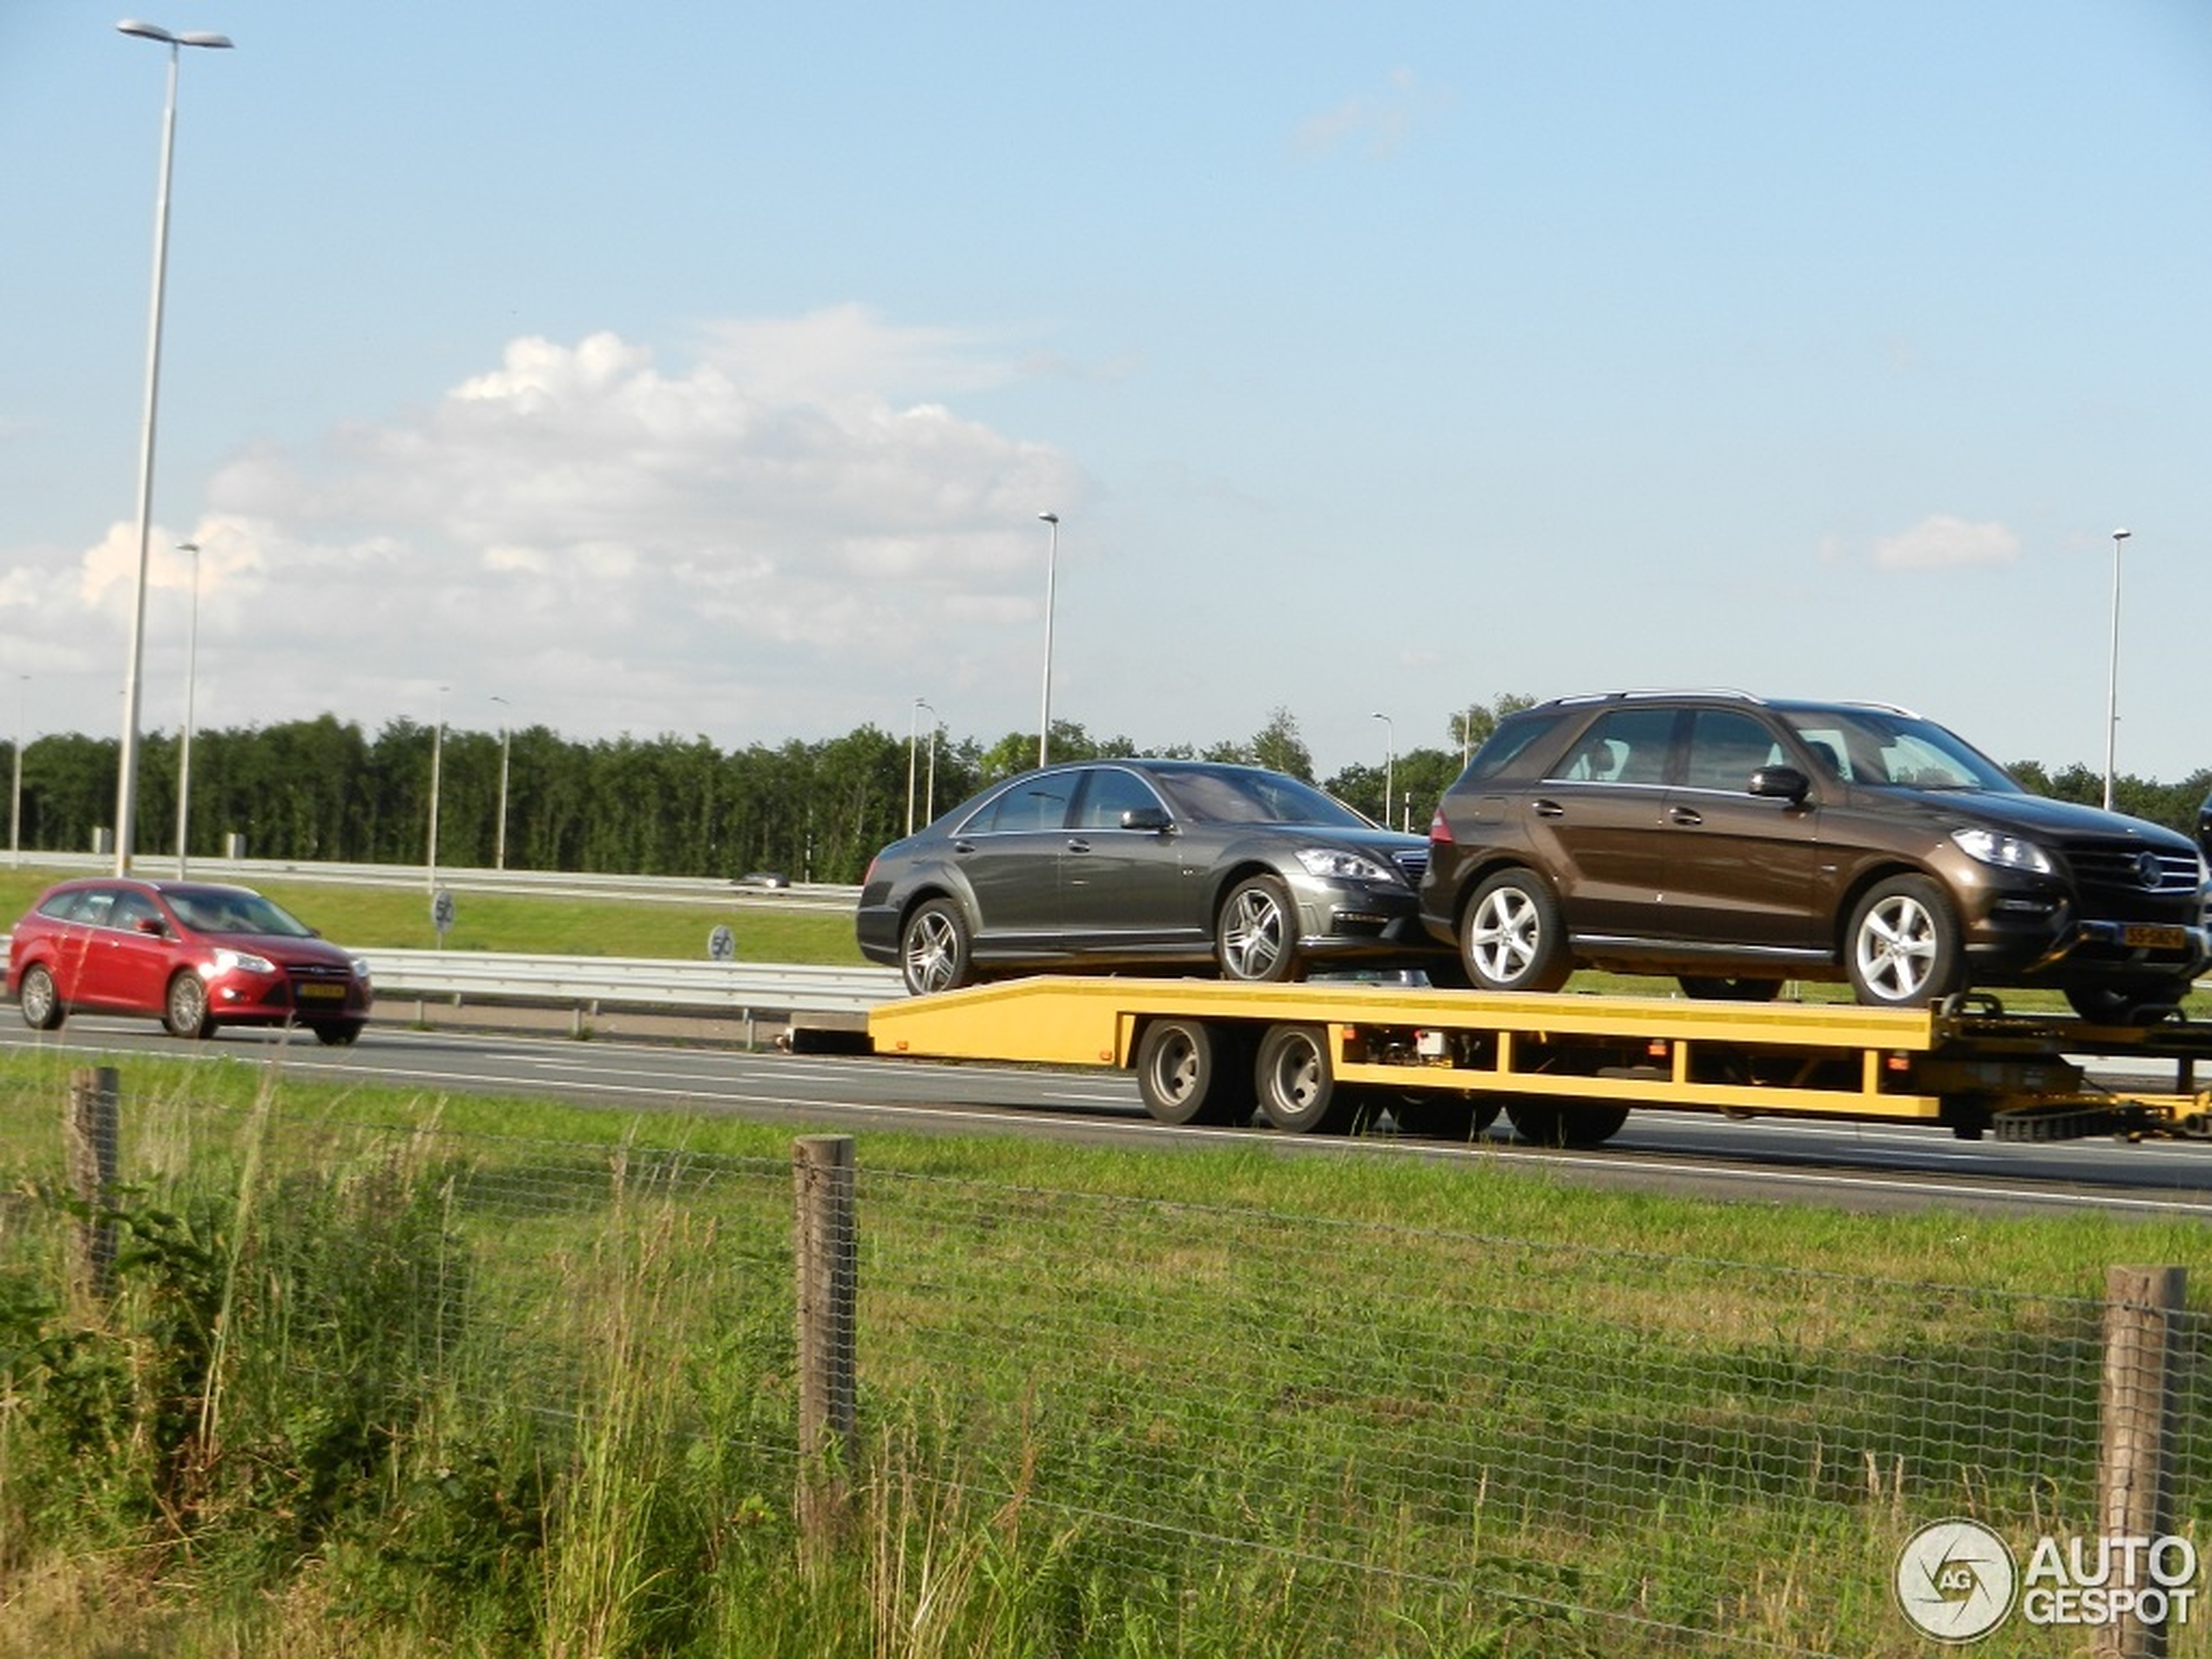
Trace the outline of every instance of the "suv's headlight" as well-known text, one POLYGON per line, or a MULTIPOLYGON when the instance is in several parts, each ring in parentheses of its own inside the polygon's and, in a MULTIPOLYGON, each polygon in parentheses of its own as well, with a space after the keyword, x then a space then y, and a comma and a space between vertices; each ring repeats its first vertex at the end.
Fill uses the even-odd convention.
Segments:
POLYGON ((1971 857, 1990 866, 2043 874, 2053 873, 2054 867, 2047 854, 2035 843, 1981 827, 1968 827, 1953 830, 1950 836, 1956 845, 1971 857))
POLYGON ((1296 855, 1302 867, 1313 876, 1352 880, 1396 882, 1399 878, 1397 871, 1367 856, 1345 850, 1323 847, 1311 847, 1299 849, 1296 855))

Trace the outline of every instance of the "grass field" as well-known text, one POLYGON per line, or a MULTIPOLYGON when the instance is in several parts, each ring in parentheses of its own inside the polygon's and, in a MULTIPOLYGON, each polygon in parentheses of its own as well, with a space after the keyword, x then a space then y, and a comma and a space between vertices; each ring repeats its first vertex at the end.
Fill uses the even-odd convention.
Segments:
MULTIPOLYGON (((1574 1656, 1752 1652, 1919 1653, 1886 1601, 1885 1558, 1910 1522, 1967 1507, 2025 1529, 2080 1508, 2081 1390, 2094 1397, 2094 1312, 2109 1264, 2194 1259, 2201 1227, 2080 1213, 2050 1221, 1725 1204, 1578 1190, 1488 1160, 1436 1164, 868 1134, 861 1137, 861 1430, 852 1534, 810 1566, 792 1526, 790 1129, 298 1082, 269 1067, 133 1061, 125 1079, 133 1266, 108 1308, 52 1298, 43 1194, 57 1171, 65 1056, 0 1059, 0 1656, 706 1655, 1574 1656)), ((2034 1655, 2049 1639, 2025 1631, 1981 1650, 2034 1655)))

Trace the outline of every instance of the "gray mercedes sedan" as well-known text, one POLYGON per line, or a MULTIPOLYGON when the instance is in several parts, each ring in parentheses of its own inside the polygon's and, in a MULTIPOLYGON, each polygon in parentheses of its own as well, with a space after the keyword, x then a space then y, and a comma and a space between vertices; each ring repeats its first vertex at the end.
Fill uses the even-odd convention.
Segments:
POLYGON ((995 974, 1032 971, 1179 972, 1255 981, 1294 980, 1319 970, 1451 967, 1454 953, 1429 938, 1419 921, 1418 885, 1429 853, 1426 839, 1386 830, 1312 785, 1264 768, 1193 760, 1115 759, 1043 767, 995 785, 878 854, 867 873, 855 921, 860 948, 873 961, 898 965, 914 995, 948 990, 995 974))

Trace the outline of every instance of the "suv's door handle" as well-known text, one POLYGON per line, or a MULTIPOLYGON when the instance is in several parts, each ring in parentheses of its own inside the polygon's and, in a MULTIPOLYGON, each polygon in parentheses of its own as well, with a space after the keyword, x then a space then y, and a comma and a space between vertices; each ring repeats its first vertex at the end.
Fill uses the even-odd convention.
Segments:
POLYGON ((1089 842, 1082 837, 1072 837, 1067 842, 1066 850, 1071 853, 1086 853, 1091 850, 1089 842))
POLYGON ((1669 818, 1674 824, 1688 826, 1702 826, 1702 814, 1691 807, 1677 806, 1669 809, 1669 818))
POLYGON ((1548 798, 1538 798, 1532 802, 1531 810, 1538 816, 1554 818, 1565 815, 1565 808, 1556 801, 1548 798))

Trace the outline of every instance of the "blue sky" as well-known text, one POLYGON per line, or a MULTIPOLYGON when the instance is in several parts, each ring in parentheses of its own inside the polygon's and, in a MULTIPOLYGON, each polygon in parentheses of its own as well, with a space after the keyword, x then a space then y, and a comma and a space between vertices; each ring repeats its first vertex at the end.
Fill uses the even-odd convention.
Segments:
MULTIPOLYGON (((2200 667, 2212 574, 2212 10, 2193 0, 1989 3, 1184 4, 593 8, 405 0, 347 11, 260 0, 145 0, 148 20, 236 41, 181 63, 143 723, 172 732, 182 720, 190 568, 175 543, 203 547, 197 719, 205 727, 313 718, 547 725, 573 737, 701 733, 726 746, 907 726, 920 697, 955 736, 1035 729, 1049 509, 1061 514, 1054 713, 1149 745, 1248 737, 1287 707, 1324 771, 1447 739, 1451 711, 1499 696, 1689 684, 1909 704, 2006 758, 2103 764, 2114 528, 2126 525, 2119 768, 2173 780, 2212 762, 2200 667)), ((120 722, 165 53, 84 0, 0 0, 0 725, 109 734, 120 722)))

